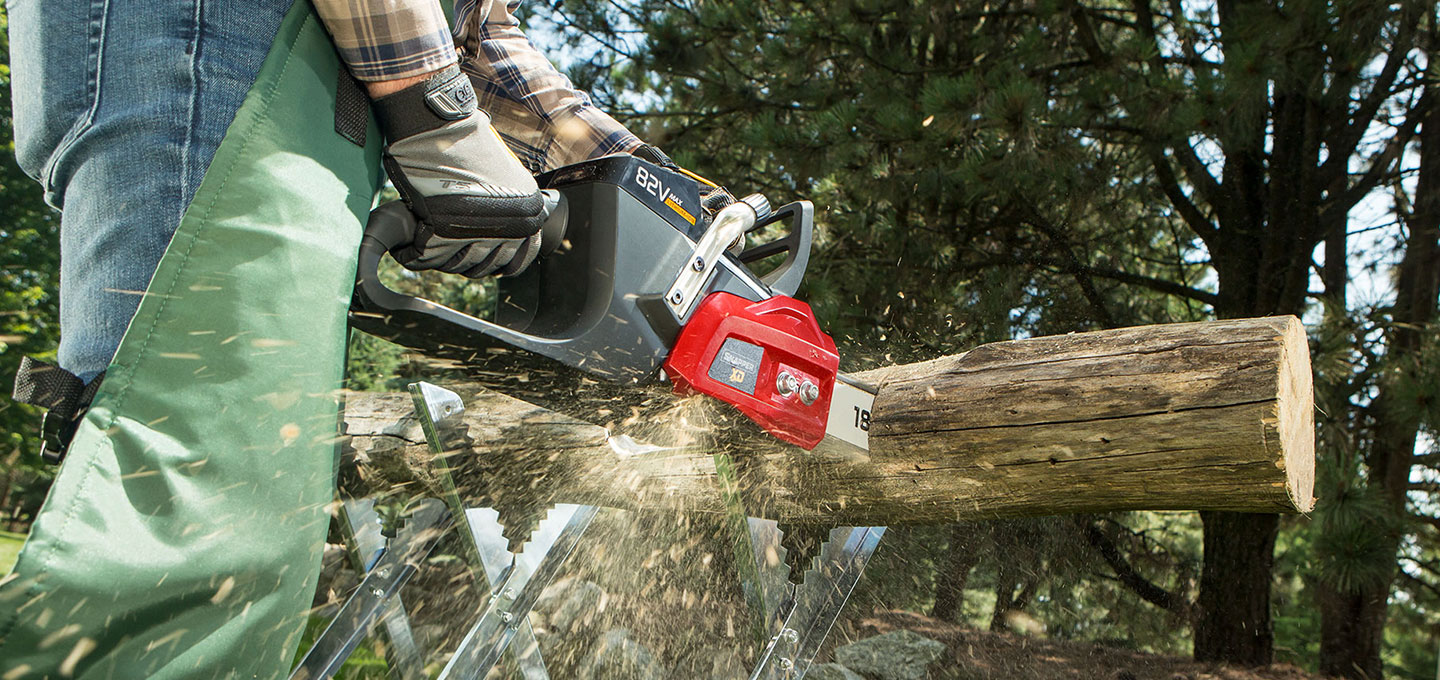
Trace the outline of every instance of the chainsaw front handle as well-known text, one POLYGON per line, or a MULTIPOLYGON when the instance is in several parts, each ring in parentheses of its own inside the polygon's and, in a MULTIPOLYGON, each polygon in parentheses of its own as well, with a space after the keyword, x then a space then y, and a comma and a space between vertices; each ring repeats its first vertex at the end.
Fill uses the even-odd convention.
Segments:
POLYGON ((752 231, 783 221, 789 221, 789 230, 786 236, 742 251, 736 258, 746 266, 780 253, 786 253, 787 257, 778 267, 760 278, 775 294, 794 297, 807 270, 813 238, 814 205, 809 201, 801 200, 784 205, 772 212, 769 216, 752 227, 752 231))

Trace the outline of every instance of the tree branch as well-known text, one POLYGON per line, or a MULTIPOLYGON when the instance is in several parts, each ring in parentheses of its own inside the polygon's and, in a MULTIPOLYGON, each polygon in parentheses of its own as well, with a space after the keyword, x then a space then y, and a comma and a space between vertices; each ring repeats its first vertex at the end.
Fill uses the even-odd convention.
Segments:
POLYGON ((1099 527, 1092 523, 1087 523, 1081 528, 1087 541, 1115 572, 1121 583, 1134 592, 1144 600, 1166 611, 1178 614, 1185 614, 1191 606, 1188 600, 1157 585, 1138 573, 1125 559, 1118 547, 1099 527))
MULTIPOLYGON (((1163 293, 1197 301, 1214 306, 1220 301, 1218 295, 1186 286, 1170 281, 1153 277, 1116 270, 1100 268, 1082 264, 1078 267, 1088 275, 1133 285, 1141 286, 1163 293)), ((1065 271, 1070 271, 1067 264, 1045 259, 1031 259, 1032 263, 1044 266, 1048 266, 1065 271)))
POLYGON ((1071 245, 1048 219, 1032 206, 1025 206, 1024 210, 1029 214, 1033 223, 1055 244, 1063 259, 1059 267, 1072 275, 1085 298, 1091 307, 1098 322, 1105 328, 1115 327, 1114 320, 1107 307, 1104 299, 1094 285, 1092 274, 1087 271, 1088 266, 1081 261, 1071 245))
MULTIPOLYGON (((1348 125, 1344 126, 1331 145, 1330 156, 1321 167, 1322 178, 1334 178, 1346 173, 1349 160, 1364 137, 1364 133, 1384 102, 1394 94, 1391 89, 1404 62, 1408 59, 1419 17, 1408 7, 1399 20, 1399 30, 1385 64, 1348 125)), ((1423 3, 1416 3, 1410 7, 1418 7, 1423 3)), ((1321 183, 1329 183, 1323 179, 1321 183)))
POLYGON ((1421 587, 1423 589, 1428 591, 1438 597, 1440 597, 1440 588, 1435 585, 1417 577, 1407 573, 1403 570, 1400 570, 1400 576, 1407 581, 1421 587))
POLYGON ((1410 519, 1430 526, 1440 531, 1440 517, 1435 517, 1411 513, 1410 515, 1410 519))
POLYGON ((1165 155, 1157 145, 1147 145, 1146 152, 1156 173, 1157 180, 1161 188, 1189 227, 1212 251, 1216 246, 1214 240, 1218 235, 1219 231, 1212 222, 1190 199, 1179 184, 1178 180, 1165 155))
POLYGON ((1221 195, 1221 184, 1210 172, 1195 152, 1193 148, 1187 140, 1177 140, 1169 146, 1179 162, 1187 180, 1192 184, 1205 202, 1212 206, 1216 206, 1224 199, 1221 195))
POLYGON ((1429 97, 1422 97, 1419 103, 1410 110, 1405 120, 1388 141, 1381 152, 1371 157, 1371 161, 1365 171, 1343 192, 1338 196, 1333 197, 1333 204, 1327 207, 1327 211, 1342 210, 1347 212, 1374 189, 1400 159, 1405 149, 1414 137, 1422 119, 1434 103, 1429 97))

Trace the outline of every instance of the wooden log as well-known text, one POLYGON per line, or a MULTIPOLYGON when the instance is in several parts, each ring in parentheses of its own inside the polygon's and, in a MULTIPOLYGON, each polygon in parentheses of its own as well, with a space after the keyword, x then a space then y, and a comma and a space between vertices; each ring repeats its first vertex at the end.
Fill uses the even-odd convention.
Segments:
MULTIPOLYGON (((461 486, 480 503, 526 497, 528 503, 583 502, 625 508, 688 512, 721 512, 724 502, 713 453, 731 453, 751 513, 790 523, 895 524, 1143 509, 1303 512, 1313 507, 1313 402, 1308 348, 1303 326, 1294 316, 1150 326, 988 344, 955 356, 861 373, 858 377, 877 385, 869 454, 801 451, 736 425, 722 404, 706 398, 655 397, 646 407, 610 414, 609 430, 492 392, 465 390, 468 435, 474 445, 449 456, 461 486)), ((371 483, 430 482, 427 458, 408 394, 351 393, 344 416, 352 448, 371 483)))

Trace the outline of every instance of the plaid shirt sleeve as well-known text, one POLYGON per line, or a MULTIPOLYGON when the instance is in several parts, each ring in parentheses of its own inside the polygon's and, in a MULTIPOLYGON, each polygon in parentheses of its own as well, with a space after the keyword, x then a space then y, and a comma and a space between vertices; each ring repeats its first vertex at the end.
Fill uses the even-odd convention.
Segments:
POLYGON ((314 5, 344 61, 357 79, 364 81, 388 80, 421 75, 455 63, 457 55, 446 18, 436 0, 313 0, 314 5))
POLYGON ((388 80, 425 74, 455 63, 459 44, 462 68, 474 77, 479 105, 518 158, 536 174, 593 157, 632 151, 643 144, 640 139, 591 102, 590 98, 549 62, 522 32, 514 14, 520 0, 456 0, 455 9, 456 26, 453 37, 437 0, 312 0, 348 68, 362 81, 388 80))
POLYGON ((642 145, 642 141, 614 119, 593 105, 588 95, 557 70, 524 35, 514 14, 520 0, 457 0, 455 41, 460 47, 462 69, 474 76, 479 107, 490 115, 495 128, 528 169, 536 174, 587 159, 620 152, 629 152, 642 145))

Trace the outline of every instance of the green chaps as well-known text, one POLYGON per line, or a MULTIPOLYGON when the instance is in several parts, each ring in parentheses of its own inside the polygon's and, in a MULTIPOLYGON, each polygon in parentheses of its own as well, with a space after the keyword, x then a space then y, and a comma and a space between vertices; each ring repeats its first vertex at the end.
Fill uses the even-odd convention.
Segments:
POLYGON ((371 127, 365 149, 339 136, 324 96, 334 102, 339 64, 331 43, 307 0, 300 0, 289 12, 254 84, 232 123, 159 266, 91 408, 76 435, 14 570, 0 585, 0 678, 274 678, 288 673, 314 591, 333 495, 348 307, 363 224, 379 185, 379 134, 371 127))

